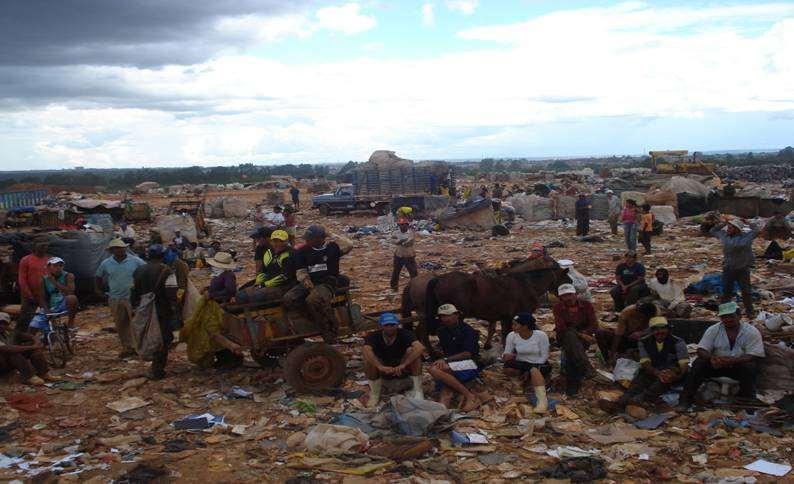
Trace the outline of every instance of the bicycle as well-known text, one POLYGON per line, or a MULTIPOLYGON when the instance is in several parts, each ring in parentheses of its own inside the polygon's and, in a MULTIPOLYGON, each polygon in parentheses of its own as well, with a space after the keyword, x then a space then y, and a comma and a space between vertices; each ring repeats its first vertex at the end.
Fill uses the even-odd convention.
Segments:
POLYGON ((66 363, 73 355, 70 335, 75 329, 67 327, 68 325, 59 321, 61 317, 68 314, 68 311, 53 313, 45 313, 46 325, 42 330, 41 341, 46 350, 45 358, 52 367, 59 368, 65 367, 66 363))

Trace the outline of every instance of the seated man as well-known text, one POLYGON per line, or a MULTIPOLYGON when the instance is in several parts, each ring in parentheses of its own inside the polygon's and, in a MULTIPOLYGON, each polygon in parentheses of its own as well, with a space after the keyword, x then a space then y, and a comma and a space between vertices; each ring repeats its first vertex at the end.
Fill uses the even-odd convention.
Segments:
POLYGON ((424 399, 422 386, 421 357, 424 351, 424 346, 415 339, 412 332, 399 327, 399 318, 394 313, 382 313, 379 319, 381 330, 370 334, 366 337, 362 352, 365 373, 369 381, 371 391, 368 404, 368 408, 375 408, 379 402, 383 379, 390 379, 401 378, 410 374, 413 386, 413 398, 420 400, 424 399))
POLYGON ((648 284, 653 296, 656 296, 654 303, 666 311, 666 314, 672 317, 688 318, 692 310, 692 305, 687 302, 684 293, 682 284, 677 281, 670 279, 670 275, 668 270, 664 268, 658 268, 655 274, 655 277, 650 280, 648 284))
POLYGON ((41 342, 32 338, 29 333, 21 333, 16 335, 16 341, 10 326, 10 316, 6 313, 0 311, 0 373, 19 372, 23 382, 35 385, 43 385, 47 378, 48 366, 45 358, 41 350, 42 346, 41 342))
POLYGON ((279 229, 271 233, 269 244, 262 255, 261 264, 261 272, 256 275, 254 287, 245 288, 238 292, 236 299, 239 304, 254 302, 274 301, 280 299, 294 284, 295 267, 293 267, 292 250, 288 243, 289 236, 286 231, 279 229))
POLYGON ((629 350, 637 349, 637 343, 640 339, 648 334, 648 325, 651 318, 657 315, 657 307, 652 303, 642 303, 626 307, 619 315, 616 329, 603 328, 599 329, 596 335, 599 348, 604 358, 610 366, 614 366, 619 354, 629 350))
POLYGON ((699 387, 706 379, 717 376, 725 376, 739 381, 740 389, 737 396, 744 398, 755 398, 755 383, 759 372, 758 363, 766 356, 761 334, 757 328, 741 321, 737 304, 733 301, 719 305, 718 314, 722 322, 709 326, 698 344, 697 357, 693 363, 679 400, 679 410, 686 410, 692 403, 699 387))
POLYGON ((349 280, 339 273, 339 260, 352 249, 352 242, 342 237, 336 237, 328 242, 325 228, 319 225, 310 225, 304 235, 305 245, 294 252, 295 279, 299 283, 285 293, 283 300, 286 309, 297 309, 305 302, 310 317, 322 328, 324 339, 328 342, 336 339, 335 317, 332 305, 335 289, 349 285, 349 280))
MULTIPOLYGON (((73 327, 78 305, 78 300, 75 294, 75 280, 74 275, 68 272, 64 271, 64 260, 58 257, 51 257, 47 263, 47 271, 42 280, 42 286, 39 292, 39 304, 41 309, 46 313, 53 313, 68 312, 68 326, 73 327)), ((34 327, 34 322, 32 322, 30 327, 34 327)))
POLYGON ((555 331, 558 342, 565 354, 564 368, 566 375, 566 394, 573 396, 577 394, 583 378, 594 378, 596 374, 587 356, 587 348, 595 342, 598 328, 598 323, 592 303, 578 299, 576 295, 576 290, 572 284, 563 284, 558 289, 559 301, 552 307, 555 320, 555 331))
POLYGON ((604 400, 598 401, 599 407, 608 412, 621 412, 628 403, 640 405, 647 402, 651 404, 664 393, 684 377, 688 369, 689 361, 686 344, 682 339, 672 335, 666 317, 657 316, 651 319, 649 325, 652 334, 641 339, 638 344, 641 368, 632 381, 627 391, 615 402, 604 400))
POLYGON ((641 263, 637 262, 637 256, 635 250, 626 252, 624 262, 618 265, 615 272, 615 280, 617 285, 610 292, 614 302, 614 311, 621 311, 627 306, 636 303, 639 298, 648 295, 648 289, 645 282, 645 268, 641 263))
POLYGON ((524 383, 531 383, 536 397, 535 413, 545 413, 548 409, 548 403, 546 393, 546 380, 551 376, 552 368, 548 362, 549 352, 549 339, 545 332, 536 329, 535 320, 531 313, 519 313, 513 319, 513 331, 508 334, 505 343, 505 348, 503 356, 505 375, 521 377, 524 383))
POLYGON ((479 377, 478 361, 479 357, 479 333, 463 321, 456 307, 451 304, 444 304, 437 309, 441 324, 438 330, 438 337, 444 358, 436 361, 431 365, 429 372, 441 388, 440 402, 449 409, 454 393, 460 394, 463 398, 461 410, 466 412, 474 410, 482 404, 479 397, 469 390, 464 384, 479 377))

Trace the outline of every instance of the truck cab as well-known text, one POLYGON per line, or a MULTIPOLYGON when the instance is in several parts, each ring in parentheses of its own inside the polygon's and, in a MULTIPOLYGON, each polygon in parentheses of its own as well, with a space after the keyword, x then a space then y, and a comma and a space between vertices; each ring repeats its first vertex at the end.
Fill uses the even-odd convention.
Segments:
POLYGON ((383 200, 378 197, 364 197, 356 196, 355 186, 351 184, 343 184, 338 186, 334 192, 319 195, 312 197, 312 207, 318 209, 322 215, 328 215, 333 212, 337 212, 348 213, 354 210, 373 210, 380 214, 388 212, 388 201, 383 200))

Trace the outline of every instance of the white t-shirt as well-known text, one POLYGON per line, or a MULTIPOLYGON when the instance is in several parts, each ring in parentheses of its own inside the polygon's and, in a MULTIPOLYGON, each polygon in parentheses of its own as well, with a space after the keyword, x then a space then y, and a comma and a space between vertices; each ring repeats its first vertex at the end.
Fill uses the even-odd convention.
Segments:
POLYGON ((547 362, 549 355, 549 339, 545 332, 538 330, 533 330, 529 339, 524 339, 517 333, 513 331, 507 335, 504 353, 509 354, 516 354, 516 360, 537 364, 543 364, 547 362))
POLYGON ((285 222, 284 216, 280 213, 272 212, 267 212, 264 217, 266 221, 273 225, 279 226, 284 224, 285 222))
POLYGON ((737 357, 749 355, 761 358, 765 357, 765 351, 762 336, 758 329, 747 323, 741 321, 739 330, 733 347, 731 348, 724 325, 720 322, 709 327, 704 333, 698 345, 698 347, 703 349, 718 357, 737 357))

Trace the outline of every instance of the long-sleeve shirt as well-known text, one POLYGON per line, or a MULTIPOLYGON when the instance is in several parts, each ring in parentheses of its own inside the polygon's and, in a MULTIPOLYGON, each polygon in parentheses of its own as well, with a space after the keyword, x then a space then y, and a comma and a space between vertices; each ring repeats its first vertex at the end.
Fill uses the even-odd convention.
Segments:
POLYGON ((555 320, 555 331, 559 340, 567 329, 571 329, 591 335, 595 335, 598 328, 598 322, 592 304, 586 301, 581 300, 577 300, 576 304, 569 306, 561 301, 557 302, 553 308, 553 312, 555 320))
POLYGON ((403 258, 415 257, 414 243, 415 241, 415 235, 412 230, 408 230, 405 232, 397 232, 394 237, 395 239, 395 251, 394 256, 403 258))
POLYGON ((227 270, 212 278, 209 287, 209 297, 218 302, 227 302, 235 295, 237 290, 236 285, 236 277, 233 271, 227 270))
POLYGON ((18 283, 22 297, 28 300, 34 300, 39 293, 42 279, 46 272, 47 263, 49 256, 38 257, 33 254, 29 254, 21 259, 18 268, 18 283))
POLYGON ((749 232, 731 236, 719 226, 715 226, 710 232, 711 235, 720 240, 723 246, 723 267, 726 269, 736 270, 750 268, 754 262, 754 255, 752 249, 752 243, 759 233, 759 228, 751 223, 749 232))

